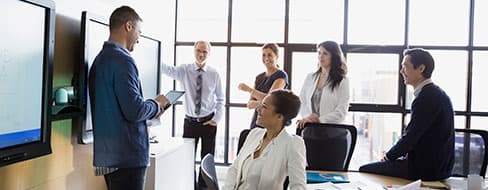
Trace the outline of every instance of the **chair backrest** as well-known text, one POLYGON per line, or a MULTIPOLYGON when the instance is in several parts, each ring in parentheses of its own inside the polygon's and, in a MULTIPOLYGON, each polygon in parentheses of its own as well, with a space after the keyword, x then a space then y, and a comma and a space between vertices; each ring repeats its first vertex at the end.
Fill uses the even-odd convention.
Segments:
POLYGON ((452 176, 465 177, 469 174, 478 174, 484 177, 486 173, 487 168, 488 156, 488 131, 472 129, 455 129, 455 161, 452 173, 452 176))
POLYGON ((209 153, 210 154, 205 155, 201 162, 201 169, 200 171, 201 175, 205 182, 209 190, 217 190, 219 189, 218 180, 217 178, 215 164, 213 155, 209 153))
POLYGON ((307 160, 308 165, 306 169, 313 170, 324 170, 347 171, 355 147, 357 136, 357 131, 355 127, 351 125, 332 124, 320 123, 307 123, 302 132, 302 136, 304 140, 306 148, 307 160))
POLYGON ((238 154, 244 143, 250 131, 250 129, 245 129, 243 130, 242 130, 239 136, 238 142, 237 153, 238 154))

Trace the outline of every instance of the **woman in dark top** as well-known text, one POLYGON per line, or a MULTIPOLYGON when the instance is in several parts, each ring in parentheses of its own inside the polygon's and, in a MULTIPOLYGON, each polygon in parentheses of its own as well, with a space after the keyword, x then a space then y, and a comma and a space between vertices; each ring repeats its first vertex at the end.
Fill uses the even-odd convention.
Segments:
MULTIPOLYGON (((250 99, 247 104, 247 108, 251 109, 255 109, 266 95, 271 91, 277 89, 281 89, 288 88, 288 75, 284 71, 280 69, 277 63, 279 52, 278 45, 274 43, 267 43, 262 48, 262 61, 266 68, 266 71, 258 75, 255 80, 254 88, 244 83, 240 83, 238 87, 241 90, 250 93, 250 99)), ((256 125, 257 113, 255 110, 251 123, 250 128, 263 127, 256 125)))

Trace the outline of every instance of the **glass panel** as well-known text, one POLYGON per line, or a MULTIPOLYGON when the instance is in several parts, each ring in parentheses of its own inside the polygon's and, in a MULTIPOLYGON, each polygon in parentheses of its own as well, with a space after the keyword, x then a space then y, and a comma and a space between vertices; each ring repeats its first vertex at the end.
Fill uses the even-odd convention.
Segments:
POLYGON ((454 116, 454 122, 455 128, 466 128, 466 116, 458 115, 456 116, 454 116))
POLYGON ((488 92, 484 82, 488 81, 488 76, 485 71, 488 71, 488 52, 484 51, 474 51, 473 54, 473 59, 472 82, 472 111, 481 111, 488 112, 488 92))
MULTIPOLYGON (((221 120, 217 125, 216 143, 215 146, 215 156, 214 158, 216 163, 224 163, 225 151, 224 147, 225 145, 225 129, 226 129, 225 125, 225 121, 226 119, 225 114, 224 114, 221 120)), ((201 145, 201 141, 199 144, 201 145)))
POLYGON ((331 40, 335 41, 341 44, 343 43, 344 5, 344 0, 330 0, 326 1, 320 0, 311 0, 307 1, 290 1, 289 26, 289 42, 294 43, 319 43, 320 41, 331 40))
POLYGON ((377 0, 371 0, 367 1, 361 0, 349 0, 349 14, 348 43, 353 44, 404 44, 405 8, 405 1, 377 0))
POLYGON ((401 114, 385 113, 354 112, 350 112, 348 120, 354 121, 353 125, 357 128, 358 133, 357 140, 354 152, 349 166, 349 170, 358 170, 360 166, 375 161, 379 161, 388 150, 397 142, 401 135, 401 114))
POLYGON ((488 32, 488 1, 482 0, 478 0, 476 1, 475 2, 475 6, 474 15, 475 13, 474 20, 474 45, 480 45, 487 46, 488 44, 488 35, 486 35, 488 32))
MULTIPOLYGON (((246 103, 249 99, 249 93, 238 90, 238 83, 245 83, 250 86, 254 86, 254 81, 256 76, 261 73, 266 71, 266 69, 262 62, 262 52, 261 47, 233 47, 231 50, 231 69, 230 92, 230 103, 246 103)), ((283 60, 281 55, 283 55, 283 47, 278 50, 280 55, 277 61, 278 61, 280 68, 283 68, 283 60)))
POLYGON ((284 38, 284 33, 285 1, 279 0, 268 0, 264 1, 260 0, 242 0, 240 1, 233 1, 232 30, 232 41, 235 42, 277 42, 275 43, 283 42, 284 38))
POLYGON ((229 158, 229 163, 233 162, 237 154, 237 149, 240 132, 245 129, 249 129, 251 120, 254 112, 254 110, 250 110, 246 108, 231 107, 229 110, 229 124, 230 122, 229 131, 229 150, 228 154, 229 158))
MULTIPOLYGON (((455 114, 454 119, 454 127, 457 128, 465 128, 465 125, 466 117, 461 115, 457 115, 457 117, 455 114)), ((411 114, 407 114, 405 120, 405 126, 407 126, 411 118, 411 114)))
POLYGON ((217 41, 227 41, 227 29, 228 23, 227 18, 228 0, 201 1, 197 0, 179 0, 178 2, 177 41, 196 41, 200 40, 217 41))
POLYGON ((347 58, 348 64, 348 76, 350 80, 351 92, 351 103, 363 103, 386 104, 397 104, 398 91, 399 65, 399 55, 395 54, 375 54, 353 53, 349 53, 347 58))
POLYGON ((474 129, 487 130, 488 132, 488 117, 484 116, 472 116, 471 119, 471 127, 469 128, 474 129))
POLYGON ((293 52, 292 57, 292 84, 292 91, 299 95, 305 79, 307 74, 317 71, 318 67, 318 56, 316 52, 293 52))
POLYGON ((448 1, 444 0, 431 0, 427 1, 419 0, 412 0, 410 1, 409 40, 409 44, 416 45, 468 45, 469 13, 469 1, 456 1, 452 0, 448 1), (435 14, 433 13, 433 9, 435 9, 435 14), (443 8, 435 8, 441 6, 443 8))
POLYGON ((467 60, 467 52, 463 51, 433 50, 435 51, 430 51, 435 61, 435 68, 432 74, 432 80, 442 88, 447 94, 451 99, 453 106, 456 111, 464 111, 466 107, 466 100, 467 60))

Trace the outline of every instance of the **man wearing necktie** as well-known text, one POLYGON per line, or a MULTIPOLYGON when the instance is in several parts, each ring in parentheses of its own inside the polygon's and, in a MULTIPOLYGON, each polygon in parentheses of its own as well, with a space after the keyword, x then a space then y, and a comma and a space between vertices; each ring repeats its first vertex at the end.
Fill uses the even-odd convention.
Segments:
MULTIPOLYGON (((216 127, 223 115, 224 107, 224 96, 220 77, 217 71, 213 68, 207 65, 207 59, 210 53, 211 43, 204 41, 196 41, 194 47, 195 63, 183 64, 175 67, 170 65, 162 64, 162 72, 172 78, 178 81, 185 92, 185 103, 184 101, 185 114, 183 138, 195 138, 195 151, 200 138, 202 141, 200 154, 202 159, 208 153, 214 154, 215 148, 216 127)), ((200 176, 198 181, 199 187, 206 187, 203 180, 200 176)))

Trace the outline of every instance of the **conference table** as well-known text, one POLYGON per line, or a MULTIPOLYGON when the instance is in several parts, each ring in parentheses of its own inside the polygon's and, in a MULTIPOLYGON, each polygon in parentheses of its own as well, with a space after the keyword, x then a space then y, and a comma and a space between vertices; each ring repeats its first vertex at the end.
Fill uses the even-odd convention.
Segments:
MULTIPOLYGON (((316 172, 326 174, 341 174, 345 176, 347 180, 349 180, 351 184, 348 188, 343 189, 349 189, 354 186, 358 189, 362 190, 369 189, 377 189, 379 190, 394 189, 408 184, 414 181, 393 177, 374 174, 365 173, 353 171, 344 172, 336 171, 312 171, 310 172, 316 172)), ((440 182, 446 184, 450 189, 455 190, 467 190, 467 178, 459 177, 451 177, 447 179, 440 182)), ((321 189, 329 189, 327 188, 316 188, 319 186, 309 185, 307 189, 314 189, 312 190, 321 189)), ((485 178, 484 187, 485 190, 488 186, 488 182, 485 178)), ((343 186, 346 187, 347 183, 343 186)))

